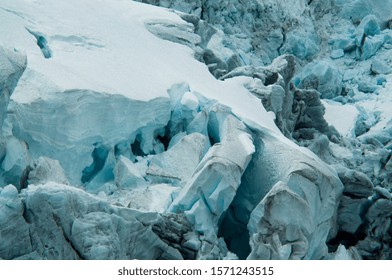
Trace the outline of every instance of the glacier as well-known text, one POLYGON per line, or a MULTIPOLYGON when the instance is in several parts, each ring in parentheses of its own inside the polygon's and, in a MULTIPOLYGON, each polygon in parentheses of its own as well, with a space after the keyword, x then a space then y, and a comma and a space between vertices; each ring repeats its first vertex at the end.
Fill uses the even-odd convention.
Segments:
POLYGON ((392 1, 352 0, 348 1, 204 0, 193 1, 163 0, 109 0, 63 1, 2 0, 0 7, 0 259, 155 259, 303 259, 392 259, 392 65, 392 19, 387 11, 392 7, 392 1))

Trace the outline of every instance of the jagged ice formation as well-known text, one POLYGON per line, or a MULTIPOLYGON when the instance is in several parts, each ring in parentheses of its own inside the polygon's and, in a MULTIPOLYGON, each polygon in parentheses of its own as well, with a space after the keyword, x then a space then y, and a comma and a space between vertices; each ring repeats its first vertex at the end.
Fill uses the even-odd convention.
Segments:
POLYGON ((0 259, 386 259, 391 259, 392 233, 392 121, 391 69, 392 37, 390 11, 392 2, 363 0, 335 1, 210 0, 190 1, 167 0, 119 1, 52 1, 2 0, 0 9, 0 259))

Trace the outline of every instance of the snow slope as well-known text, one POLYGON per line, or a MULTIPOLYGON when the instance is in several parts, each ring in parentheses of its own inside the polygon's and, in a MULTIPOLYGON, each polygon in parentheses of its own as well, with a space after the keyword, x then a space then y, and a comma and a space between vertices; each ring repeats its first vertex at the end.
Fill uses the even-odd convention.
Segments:
POLYGON ((193 57, 192 50, 181 45, 161 40, 146 30, 144 23, 149 20, 168 22, 175 24, 186 24, 177 15, 164 9, 125 0, 119 1, 100 1, 98 6, 94 0, 84 1, 76 5, 69 1, 65 3, 57 1, 7 1, 2 1, 0 13, 3 20, 0 31, 2 45, 10 47, 28 55, 29 61, 27 72, 22 79, 20 87, 15 90, 13 97, 16 102, 27 103, 42 98, 48 93, 61 92, 72 89, 86 89, 113 94, 120 94, 133 99, 146 101, 159 97, 167 97, 167 90, 175 83, 188 83, 192 91, 201 92, 207 97, 216 100, 233 108, 234 112, 268 128, 276 131, 275 125, 257 100, 242 87, 240 82, 224 82, 218 81, 206 71, 206 66, 196 61, 193 57), (36 39, 30 32, 43 36, 47 41, 51 54, 51 59, 45 59, 36 43, 36 39), (28 79, 30 84, 34 80, 43 78, 43 82, 38 82, 40 87, 35 89, 28 89, 35 94, 24 94, 23 81, 28 79), (62 15, 55 19, 53 15, 62 15), (41 11, 51 11, 46 13, 41 11))
POLYGON ((359 113, 355 106, 351 105, 345 105, 345 106, 340 103, 335 102, 331 101, 323 100, 323 104, 325 108, 326 112, 324 117, 329 124, 334 126, 342 136, 353 136, 353 130, 355 127, 355 123, 358 117, 359 113))

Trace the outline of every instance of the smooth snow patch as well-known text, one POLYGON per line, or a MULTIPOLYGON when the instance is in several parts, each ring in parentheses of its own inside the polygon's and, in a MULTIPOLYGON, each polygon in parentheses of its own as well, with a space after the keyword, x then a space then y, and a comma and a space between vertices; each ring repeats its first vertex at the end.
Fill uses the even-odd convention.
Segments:
POLYGON ((243 133, 241 133, 238 137, 240 142, 245 150, 247 154, 253 154, 255 151, 255 147, 253 143, 253 139, 250 138, 249 134, 243 133))
POLYGON ((340 103, 328 100, 322 100, 322 104, 324 105, 325 109, 325 113, 324 117, 328 124, 334 126, 341 135, 345 137, 352 136, 353 130, 355 126, 356 121, 359 115, 358 109, 353 105, 348 105, 350 104, 343 105, 340 103))

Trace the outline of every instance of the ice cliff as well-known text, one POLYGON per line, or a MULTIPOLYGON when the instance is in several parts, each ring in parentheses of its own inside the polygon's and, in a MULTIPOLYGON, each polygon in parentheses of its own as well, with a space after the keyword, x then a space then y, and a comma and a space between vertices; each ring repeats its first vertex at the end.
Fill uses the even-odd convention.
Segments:
POLYGON ((110 0, 62 1, 2 0, 0 7, 0 259, 391 259, 392 173, 392 86, 391 82, 392 18, 386 11, 392 7, 392 1, 332 1, 213 0, 188 1, 166 0, 150 1, 110 0))

